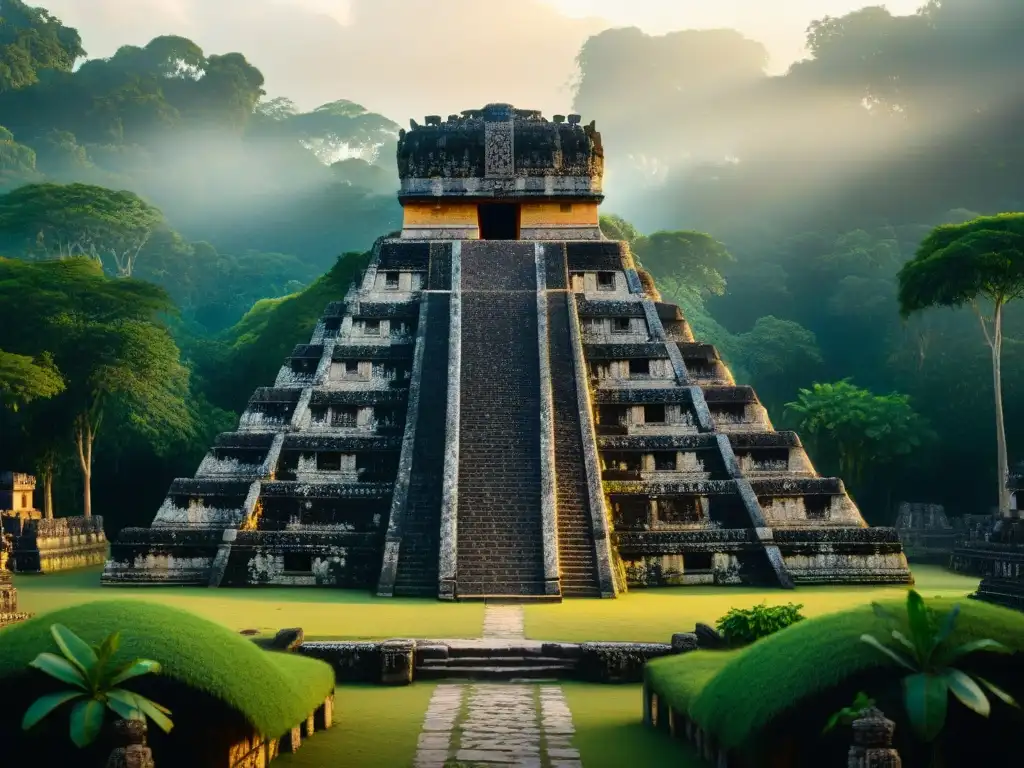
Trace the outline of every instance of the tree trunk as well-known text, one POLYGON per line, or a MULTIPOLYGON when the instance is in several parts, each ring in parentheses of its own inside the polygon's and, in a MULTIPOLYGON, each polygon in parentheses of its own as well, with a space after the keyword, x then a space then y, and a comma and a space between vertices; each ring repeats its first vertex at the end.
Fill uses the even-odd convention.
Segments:
POLYGON ((86 518, 90 518, 92 514, 91 505, 91 475, 93 447, 95 436, 95 430, 88 414, 83 414, 76 420, 75 431, 76 446, 81 470, 83 477, 83 514, 86 518))
POLYGON ((52 485, 53 481, 54 463, 52 457, 48 457, 45 462, 43 475, 44 489, 44 514, 46 519, 53 519, 52 485))
POLYGON ((1007 517, 1011 516, 1010 507, 1010 493, 1007 486, 1008 482, 1008 463, 1001 379, 1002 319, 1003 303, 997 302, 995 308, 993 323, 993 331, 991 343, 996 424, 997 448, 998 498, 1000 515, 1007 517))

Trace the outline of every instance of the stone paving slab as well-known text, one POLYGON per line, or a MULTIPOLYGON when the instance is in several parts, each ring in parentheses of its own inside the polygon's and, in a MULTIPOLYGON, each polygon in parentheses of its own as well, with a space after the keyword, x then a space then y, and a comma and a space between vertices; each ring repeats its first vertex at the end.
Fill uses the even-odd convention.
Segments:
POLYGON ((483 632, 484 639, 517 639, 521 640, 525 638, 524 629, 525 620, 523 606, 516 605, 487 604, 485 608, 483 632))
POLYGON ((435 690, 425 717, 413 768, 582 768, 578 750, 571 744, 574 731, 571 715, 560 686, 524 684, 466 684, 440 684, 435 690))

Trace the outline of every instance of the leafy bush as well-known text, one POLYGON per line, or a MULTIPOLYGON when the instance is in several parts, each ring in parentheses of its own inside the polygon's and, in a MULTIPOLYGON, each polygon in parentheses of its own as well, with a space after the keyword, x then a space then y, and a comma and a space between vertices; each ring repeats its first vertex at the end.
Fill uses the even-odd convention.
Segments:
POLYGON ((799 611, 804 605, 790 604, 778 606, 768 606, 764 603, 749 609, 732 609, 716 622, 716 627, 730 645, 736 646, 749 644, 775 633, 805 618, 799 611))

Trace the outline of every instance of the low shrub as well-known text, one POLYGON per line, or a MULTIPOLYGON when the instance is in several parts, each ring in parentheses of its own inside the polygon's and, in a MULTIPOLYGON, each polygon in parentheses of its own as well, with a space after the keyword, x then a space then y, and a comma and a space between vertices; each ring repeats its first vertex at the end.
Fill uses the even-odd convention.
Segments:
POLYGON ((747 645, 781 630, 805 618, 799 611, 804 606, 792 603, 779 606, 768 606, 763 603, 748 609, 732 609, 716 622, 716 627, 730 645, 735 646, 747 645))

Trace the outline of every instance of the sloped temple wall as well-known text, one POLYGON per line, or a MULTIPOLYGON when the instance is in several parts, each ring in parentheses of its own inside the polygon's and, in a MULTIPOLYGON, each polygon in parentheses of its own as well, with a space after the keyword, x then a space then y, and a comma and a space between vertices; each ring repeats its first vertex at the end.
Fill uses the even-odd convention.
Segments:
POLYGON ((308 342, 296 346, 271 386, 257 388, 236 430, 219 436, 193 478, 176 479, 150 528, 125 529, 113 544, 103 578, 105 584, 310 585, 374 588, 379 594, 461 597, 526 594, 556 599, 562 596, 612 596, 624 586, 832 583, 904 583, 911 578, 895 529, 869 529, 839 479, 819 477, 794 432, 776 432, 752 388, 736 384, 714 347, 697 342, 678 308, 647 295, 625 244, 601 240, 534 241, 420 240, 381 238, 361 282, 327 308, 308 342))

